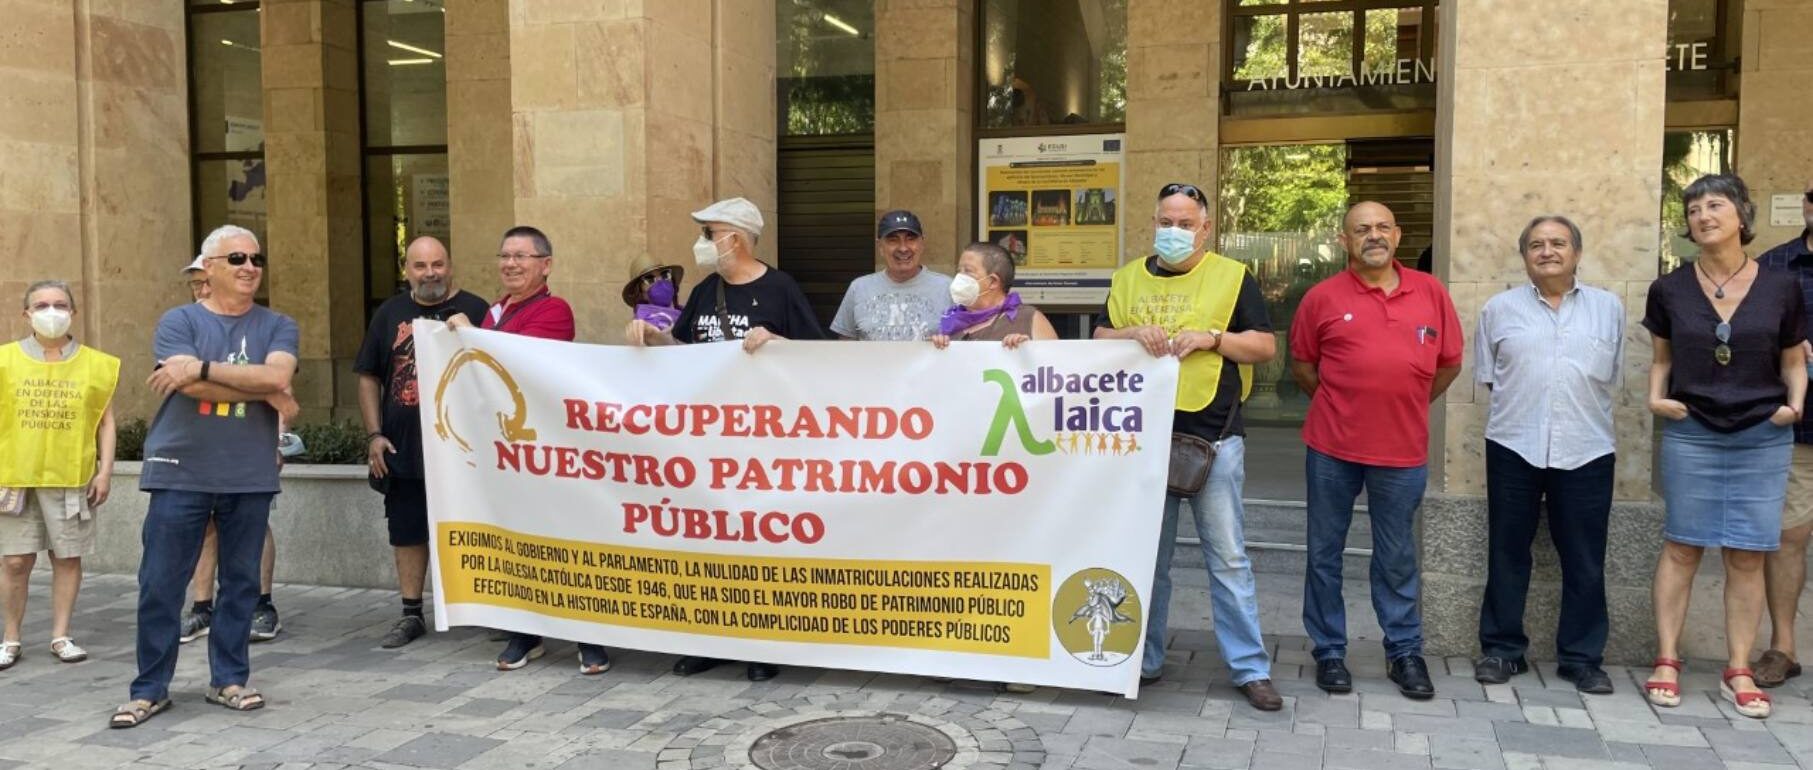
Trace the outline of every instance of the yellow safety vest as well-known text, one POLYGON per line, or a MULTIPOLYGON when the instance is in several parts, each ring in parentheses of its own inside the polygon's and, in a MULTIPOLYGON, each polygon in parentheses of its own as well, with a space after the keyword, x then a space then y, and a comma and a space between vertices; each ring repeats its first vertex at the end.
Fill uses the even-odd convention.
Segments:
POLYGON ((69 360, 53 362, 34 360, 17 341, 0 347, 0 486, 34 488, 78 488, 86 486, 95 474, 97 458, 97 429, 118 383, 120 360, 83 344, 69 360))
MULTIPOLYGON (((1183 330, 1205 331, 1214 330, 1227 331, 1247 269, 1243 263, 1206 251, 1203 258, 1188 273, 1172 276, 1152 275, 1142 259, 1121 266, 1112 276, 1108 303, 1109 319, 1115 328, 1156 325, 1172 336, 1183 330)), ((1184 411, 1201 411, 1213 401, 1223 370, 1223 356, 1213 351, 1197 351, 1182 359, 1175 408, 1184 411)), ((1239 364, 1243 402, 1250 393, 1253 381, 1251 364, 1239 364)))

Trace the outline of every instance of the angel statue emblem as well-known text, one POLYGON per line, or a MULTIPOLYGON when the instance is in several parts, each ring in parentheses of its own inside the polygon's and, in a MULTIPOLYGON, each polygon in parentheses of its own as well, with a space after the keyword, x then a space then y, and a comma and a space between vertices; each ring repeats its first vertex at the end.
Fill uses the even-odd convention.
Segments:
POLYGON ((1093 646, 1085 661, 1110 662, 1110 658, 1104 653, 1104 644, 1109 635, 1111 624, 1135 622, 1133 618, 1120 612, 1119 607, 1127 598, 1127 592, 1120 580, 1111 578, 1090 579, 1084 578, 1083 583, 1087 598, 1069 619, 1070 624, 1084 618, 1093 646))

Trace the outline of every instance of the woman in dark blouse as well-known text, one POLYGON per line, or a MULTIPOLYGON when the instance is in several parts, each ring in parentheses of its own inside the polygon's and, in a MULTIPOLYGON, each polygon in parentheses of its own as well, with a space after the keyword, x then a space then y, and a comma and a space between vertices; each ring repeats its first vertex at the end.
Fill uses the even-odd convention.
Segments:
POLYGON ((1741 178, 1718 174, 1698 179, 1683 192, 1689 236, 1702 249, 1698 260, 1652 283, 1643 324, 1653 336, 1654 354, 1649 380, 1648 408, 1664 420, 1661 448, 1661 476, 1666 509, 1665 540, 1653 587, 1659 647, 1653 675, 1645 685, 1647 699, 1659 707, 1680 704, 1678 643, 1686 616, 1693 579, 1705 547, 1720 548, 1727 580, 1724 595, 1729 659, 1720 692, 1743 715, 1761 719, 1771 714, 1771 699, 1757 687, 1747 662, 1764 602, 1763 555, 1779 546, 1780 524, 1792 444, 1792 424, 1799 420, 1806 388, 1802 295, 1793 275, 1761 268, 1742 248, 1752 240, 1755 207, 1741 178))

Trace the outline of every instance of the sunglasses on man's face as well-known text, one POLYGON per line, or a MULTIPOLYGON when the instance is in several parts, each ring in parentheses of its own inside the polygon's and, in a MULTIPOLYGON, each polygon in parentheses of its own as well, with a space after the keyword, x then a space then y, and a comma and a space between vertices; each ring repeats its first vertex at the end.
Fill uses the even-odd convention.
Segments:
POLYGON ((1176 194, 1183 194, 1202 205, 1207 206, 1206 196, 1200 189, 1193 185, 1180 183, 1170 183, 1161 188, 1159 199, 1162 200, 1176 194))
POLYGON ((236 267, 244 266, 249 260, 254 268, 264 268, 266 264, 266 256, 260 253, 249 254, 240 252, 233 252, 225 255, 211 257, 208 259, 225 259, 229 265, 236 267))

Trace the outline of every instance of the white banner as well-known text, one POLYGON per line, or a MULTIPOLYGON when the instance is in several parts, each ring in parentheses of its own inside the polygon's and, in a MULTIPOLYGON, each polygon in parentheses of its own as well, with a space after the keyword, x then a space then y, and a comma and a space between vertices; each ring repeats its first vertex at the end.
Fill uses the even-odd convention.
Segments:
POLYGON ((732 343, 649 349, 554 342, 417 321, 416 331, 438 628, 474 624, 621 647, 765 662, 1030 683, 1135 694, 1165 484, 1177 367, 1130 342, 1039 341, 1010 352, 997 343, 955 343, 941 352, 927 343, 773 342, 751 355, 732 343))

